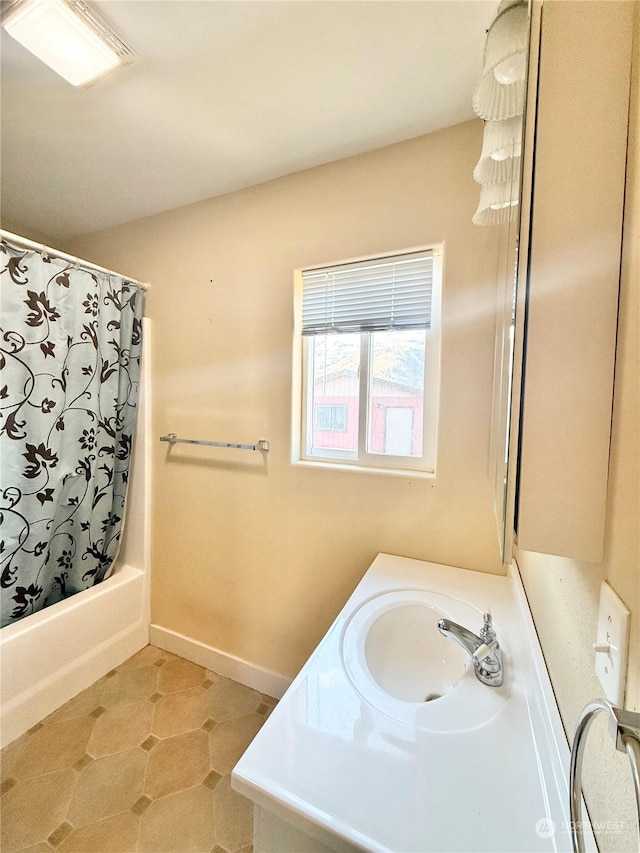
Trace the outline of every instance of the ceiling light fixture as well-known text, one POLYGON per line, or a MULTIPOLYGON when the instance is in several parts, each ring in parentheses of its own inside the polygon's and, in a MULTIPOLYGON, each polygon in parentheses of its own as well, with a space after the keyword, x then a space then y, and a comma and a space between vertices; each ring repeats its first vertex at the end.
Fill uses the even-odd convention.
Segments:
POLYGON ((74 86, 87 86, 99 78, 132 61, 135 54, 111 29, 101 17, 80 0, 20 0, 10 6, 3 18, 2 25, 7 33, 74 86))
POLYGON ((474 179, 481 184, 503 183, 511 180, 519 168, 519 160, 522 149, 522 116, 518 116, 502 121, 489 121, 485 123, 483 135, 483 147, 480 159, 474 170, 474 179))
POLYGON ((475 225, 498 225, 510 220, 519 201, 518 194, 520 184, 516 181, 509 181, 501 184, 488 184, 481 187, 479 206, 472 218, 475 225))
POLYGON ((475 112, 484 120, 504 120, 522 113, 524 101, 524 87, 526 71, 526 56, 529 26, 528 8, 525 0, 503 0, 499 7, 497 15, 487 33, 484 55, 482 76, 474 93, 473 104, 475 112))
POLYGON ((476 225, 498 225, 516 218, 519 199, 523 125, 529 20, 526 0, 501 0, 496 17, 487 32, 484 52, 483 73, 473 96, 474 111, 485 120, 483 132, 483 145, 480 159, 474 170, 474 178, 481 186, 479 206, 472 219, 476 225))

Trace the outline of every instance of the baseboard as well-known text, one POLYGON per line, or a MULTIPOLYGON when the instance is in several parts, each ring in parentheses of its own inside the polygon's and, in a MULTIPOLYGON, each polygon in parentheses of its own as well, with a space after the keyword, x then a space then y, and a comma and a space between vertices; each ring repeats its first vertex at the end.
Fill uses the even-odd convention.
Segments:
POLYGON ((280 700, 291 683, 291 679, 270 670, 161 626, 150 624, 150 643, 158 647, 205 667, 210 670, 280 700))

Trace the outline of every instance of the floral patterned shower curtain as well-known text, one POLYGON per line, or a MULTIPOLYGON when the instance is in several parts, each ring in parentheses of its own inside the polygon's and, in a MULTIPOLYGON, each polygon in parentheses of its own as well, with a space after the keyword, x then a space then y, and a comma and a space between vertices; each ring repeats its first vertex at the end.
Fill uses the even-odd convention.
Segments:
POLYGON ((117 555, 122 528, 136 414, 140 369, 143 291, 121 277, 95 272, 34 251, 26 251, 2 240, 0 247, 0 573, 1 619, 2 627, 104 580, 117 555))

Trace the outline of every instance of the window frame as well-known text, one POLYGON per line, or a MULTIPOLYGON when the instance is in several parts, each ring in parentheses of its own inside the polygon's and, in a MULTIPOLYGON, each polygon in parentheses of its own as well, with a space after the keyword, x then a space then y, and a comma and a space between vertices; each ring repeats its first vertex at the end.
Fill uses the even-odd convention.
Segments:
POLYGON ((444 243, 388 252, 324 264, 316 264, 294 270, 294 345, 292 451, 292 463, 315 467, 432 477, 436 476, 437 439, 439 415, 440 381, 441 313, 444 243), (407 255, 430 250, 433 258, 433 277, 430 328, 425 329, 425 372, 424 377, 422 457, 397 456, 368 452, 368 417, 371 364, 371 338, 376 332, 365 331, 358 333, 360 337, 360 352, 358 414, 358 450, 353 452, 323 448, 321 454, 309 452, 308 447, 313 431, 313 383, 309 381, 315 336, 302 336, 302 322, 303 272, 327 266, 365 262, 395 256, 407 255))

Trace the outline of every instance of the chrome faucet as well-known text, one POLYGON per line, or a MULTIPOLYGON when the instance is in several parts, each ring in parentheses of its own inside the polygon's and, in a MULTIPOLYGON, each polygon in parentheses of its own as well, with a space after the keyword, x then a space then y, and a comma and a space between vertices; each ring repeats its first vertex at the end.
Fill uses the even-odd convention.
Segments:
POLYGON ((487 611, 484 615, 484 624, 479 636, 460 625, 447 619, 440 619, 438 623, 438 629, 443 636, 450 637, 465 649, 473 660, 476 677, 483 683, 490 686, 499 687, 503 682, 503 668, 502 653, 493 628, 491 614, 487 611))

